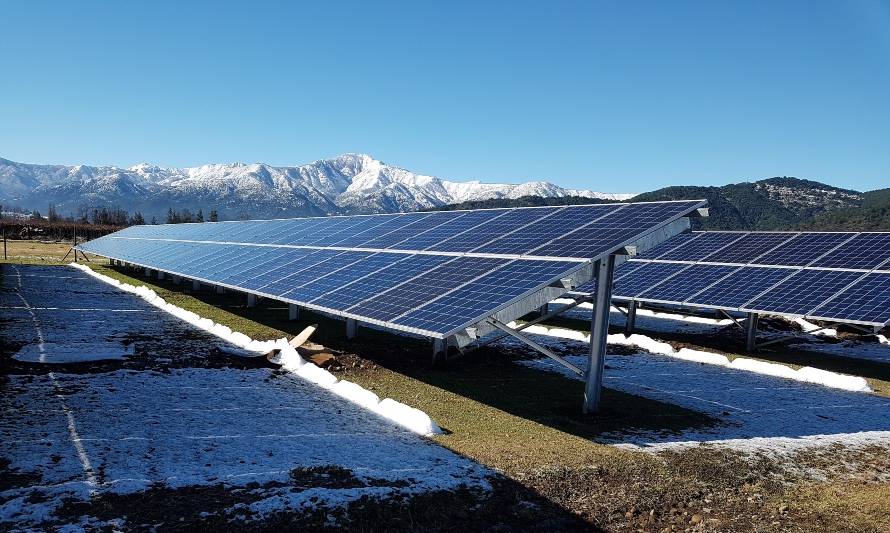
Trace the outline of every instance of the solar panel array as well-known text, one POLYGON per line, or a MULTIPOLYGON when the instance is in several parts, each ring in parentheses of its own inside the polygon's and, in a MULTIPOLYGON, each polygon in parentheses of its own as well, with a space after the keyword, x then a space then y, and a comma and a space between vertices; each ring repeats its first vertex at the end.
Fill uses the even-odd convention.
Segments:
POLYGON ((224 286, 387 327, 435 337, 445 337, 479 321, 548 286, 587 269, 596 260, 705 205, 704 200, 690 201, 480 210, 192 224, 134 226, 78 246, 83 251, 201 281, 224 286))
MULTIPOLYGON (((688 306, 805 317, 878 326, 890 325, 890 232, 693 232, 679 235, 618 267, 613 294, 616 299, 647 301, 688 306)), ((577 289, 592 292, 595 286, 593 282, 577 289)))

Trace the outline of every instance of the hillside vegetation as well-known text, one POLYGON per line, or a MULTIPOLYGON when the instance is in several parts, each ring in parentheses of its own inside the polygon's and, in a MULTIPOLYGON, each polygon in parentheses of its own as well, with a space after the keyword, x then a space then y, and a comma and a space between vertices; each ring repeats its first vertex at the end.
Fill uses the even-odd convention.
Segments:
MULTIPOLYGON (((710 217, 694 219, 695 229, 718 230, 822 230, 890 231, 890 188, 863 193, 835 187, 814 181, 789 177, 775 177, 769 179, 718 186, 672 186, 638 195, 630 201, 657 201, 695 199, 707 199, 710 207, 710 217)), ((468 209, 604 203, 609 201, 574 196, 553 198, 525 197, 517 199, 501 199, 451 204, 441 209, 468 209)))

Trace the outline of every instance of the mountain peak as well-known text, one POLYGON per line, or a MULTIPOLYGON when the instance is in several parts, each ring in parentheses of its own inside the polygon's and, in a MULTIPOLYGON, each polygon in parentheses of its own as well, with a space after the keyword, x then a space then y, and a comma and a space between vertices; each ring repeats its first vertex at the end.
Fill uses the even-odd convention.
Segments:
POLYGON ((468 200, 511 199, 527 196, 559 197, 577 195, 595 198, 623 199, 633 195, 614 195, 565 189, 543 180, 519 184, 484 183, 479 181, 457 182, 417 173, 385 163, 366 153, 345 153, 334 157, 295 167, 276 167, 261 163, 208 164, 185 168, 166 168, 144 162, 127 168, 109 167, 27 165, 0 160, 0 202, 28 208, 45 208, 47 203, 54 203, 60 212, 75 212, 81 207, 115 206, 149 215, 163 215, 169 209, 217 209, 222 217, 234 218, 244 212, 255 218, 354 213, 372 213, 428 209, 468 200))

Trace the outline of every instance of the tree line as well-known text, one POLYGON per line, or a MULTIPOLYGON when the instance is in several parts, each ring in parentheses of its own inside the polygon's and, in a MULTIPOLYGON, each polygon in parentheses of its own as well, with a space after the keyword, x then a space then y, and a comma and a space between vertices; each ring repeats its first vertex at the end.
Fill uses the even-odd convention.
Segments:
MULTIPOLYGON (((12 219, 19 222, 28 221, 42 221, 54 224, 69 224, 124 227, 134 225, 157 224, 161 223, 155 215, 148 222, 140 211, 135 211, 131 214, 126 210, 115 206, 109 207, 92 207, 80 206, 77 211, 66 216, 59 213, 57 207, 53 204, 49 204, 45 217, 39 210, 35 209, 29 211, 16 206, 0 205, 0 219, 12 219)), ((220 219, 216 209, 211 209, 206 218, 201 208, 194 214, 188 209, 175 210, 169 207, 164 223, 171 224, 201 222, 216 222, 220 219)))

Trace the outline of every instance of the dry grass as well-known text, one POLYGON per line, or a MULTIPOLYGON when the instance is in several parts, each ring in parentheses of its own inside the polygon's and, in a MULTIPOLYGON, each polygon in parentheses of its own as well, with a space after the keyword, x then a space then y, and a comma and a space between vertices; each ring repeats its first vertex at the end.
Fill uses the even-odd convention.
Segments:
MULTIPOLYGON (((6 258, 0 257, 0 262, 23 264, 64 264, 73 261, 72 242, 47 242, 35 240, 6 240, 6 258)), ((104 261, 100 257, 87 254, 88 258, 93 261, 104 261)))

